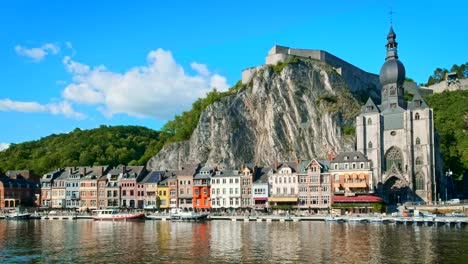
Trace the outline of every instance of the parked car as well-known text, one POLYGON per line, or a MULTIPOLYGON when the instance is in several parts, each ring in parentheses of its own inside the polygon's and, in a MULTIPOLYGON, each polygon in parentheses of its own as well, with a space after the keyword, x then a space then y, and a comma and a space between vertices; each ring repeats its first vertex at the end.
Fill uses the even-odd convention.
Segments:
POLYGON ((448 202, 447 200, 447 204, 452 204, 450 205, 456 204, 460 204, 460 199, 456 198, 454 199, 450 199, 448 202))

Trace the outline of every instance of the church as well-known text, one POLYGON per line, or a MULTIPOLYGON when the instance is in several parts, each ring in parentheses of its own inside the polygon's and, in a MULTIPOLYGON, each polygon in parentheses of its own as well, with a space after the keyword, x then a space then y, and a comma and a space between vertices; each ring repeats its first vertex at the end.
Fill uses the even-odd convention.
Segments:
POLYGON ((402 62, 398 59, 396 36, 392 26, 387 36, 386 53, 386 59, 381 69, 379 78, 382 86, 381 93, 381 102, 379 106, 370 98, 362 108, 360 114, 356 119, 356 148, 372 161, 372 186, 369 186, 371 191, 380 196, 389 204, 424 201, 429 203, 437 200, 436 193, 436 147, 433 111, 418 93, 414 94, 412 100, 405 102, 403 85, 405 80, 405 68, 402 62))

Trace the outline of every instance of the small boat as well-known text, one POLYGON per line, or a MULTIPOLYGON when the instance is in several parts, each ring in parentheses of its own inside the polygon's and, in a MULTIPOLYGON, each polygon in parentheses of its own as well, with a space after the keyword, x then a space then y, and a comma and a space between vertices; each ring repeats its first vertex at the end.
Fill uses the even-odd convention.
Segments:
POLYGON ((175 221, 199 221, 208 220, 209 218, 208 219, 209 213, 203 214, 195 212, 185 212, 179 209, 172 213, 171 212, 170 219, 170 220, 175 221))
POLYGON ((30 219, 31 215, 30 213, 24 212, 20 212, 17 210, 12 210, 14 211, 10 211, 6 216, 5 214, 5 219, 10 220, 23 220, 30 219))
POLYGON ((120 210, 114 209, 104 209, 100 210, 94 210, 95 214, 90 217, 95 220, 107 220, 114 221, 125 220, 140 219, 145 217, 145 215, 143 212, 133 213, 122 213, 118 211, 120 210))
POLYGON ((346 221, 341 217, 329 216, 330 217, 326 217, 325 220, 327 222, 337 222, 341 223, 346 221))

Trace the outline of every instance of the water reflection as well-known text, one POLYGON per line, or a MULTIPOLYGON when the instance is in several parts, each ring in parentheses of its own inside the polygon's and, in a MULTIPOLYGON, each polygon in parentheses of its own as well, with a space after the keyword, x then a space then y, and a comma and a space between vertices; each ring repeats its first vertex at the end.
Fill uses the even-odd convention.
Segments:
POLYGON ((122 222, 96 222, 83 220, 73 221, 8 221, 0 220, 0 263, 46 262, 101 263, 131 263, 135 262, 152 263, 227 263, 231 262, 256 263, 327 263, 331 262, 350 263, 437 263, 441 262, 462 263, 468 258, 468 227, 461 228, 444 226, 440 227, 370 224, 344 224, 316 222, 243 222, 215 221, 203 223, 166 222, 154 221, 122 222))

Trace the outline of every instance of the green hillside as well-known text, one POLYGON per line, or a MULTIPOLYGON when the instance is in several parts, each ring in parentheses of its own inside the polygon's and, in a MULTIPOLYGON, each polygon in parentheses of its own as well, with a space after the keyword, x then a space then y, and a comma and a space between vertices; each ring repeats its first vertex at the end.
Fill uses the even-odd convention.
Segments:
POLYGON ((428 96, 425 98, 429 106, 434 109, 435 126, 440 137, 441 152, 443 157, 445 169, 443 170, 451 169, 454 173, 454 175, 458 176, 468 168, 468 103, 468 91, 455 91, 449 92, 445 91, 445 92, 428 96))
POLYGON ((0 152, 0 170, 4 171, 15 169, 30 169, 40 175, 60 167, 70 166, 91 165, 109 165, 114 166, 119 164, 140 165, 145 165, 148 160, 162 148, 164 140, 164 134, 144 127, 132 126, 102 126, 96 129, 86 130, 76 129, 72 132, 65 134, 51 135, 38 140, 11 145, 7 150, 0 152))

